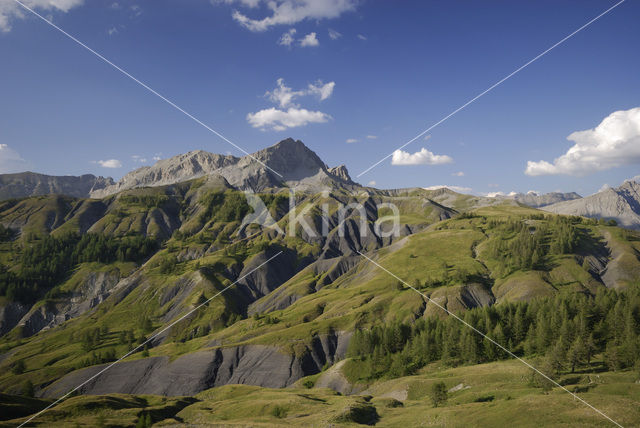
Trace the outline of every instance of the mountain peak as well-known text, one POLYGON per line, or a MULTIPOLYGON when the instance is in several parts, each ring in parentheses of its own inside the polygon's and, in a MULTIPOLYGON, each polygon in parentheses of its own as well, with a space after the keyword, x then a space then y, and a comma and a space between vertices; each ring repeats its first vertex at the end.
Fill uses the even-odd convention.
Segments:
POLYGON ((195 150, 158 161, 156 164, 137 169, 125 175, 117 184, 92 192, 90 196, 100 198, 124 190, 137 187, 168 185, 208 175, 218 175, 224 177, 229 184, 239 189, 249 189, 256 191, 289 186, 304 190, 317 190, 328 187, 356 185, 349 176, 345 166, 330 169, 315 152, 306 146, 302 141, 291 138, 286 138, 271 146, 240 158, 216 154, 201 150, 195 150))
POLYGON ((252 155, 252 157, 264 162, 271 168, 280 174, 285 175, 291 170, 299 169, 300 167, 323 168, 328 168, 317 154, 304 144, 302 141, 291 138, 287 138, 271 146, 257 152, 252 155))

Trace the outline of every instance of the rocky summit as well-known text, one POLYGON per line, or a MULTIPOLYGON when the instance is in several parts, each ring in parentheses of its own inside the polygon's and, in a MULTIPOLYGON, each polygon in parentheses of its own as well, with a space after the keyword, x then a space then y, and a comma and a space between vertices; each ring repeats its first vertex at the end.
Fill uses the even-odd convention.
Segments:
POLYGON ((139 168, 127 174, 117 183, 91 192, 91 197, 99 198, 128 189, 149 186, 159 186, 177 183, 208 175, 217 175, 223 177, 230 185, 242 190, 260 191, 282 187, 294 187, 298 189, 320 191, 323 187, 354 186, 344 166, 330 169, 317 155, 300 141, 288 138, 270 147, 242 157, 224 156, 199 150, 159 161, 152 166, 139 168))

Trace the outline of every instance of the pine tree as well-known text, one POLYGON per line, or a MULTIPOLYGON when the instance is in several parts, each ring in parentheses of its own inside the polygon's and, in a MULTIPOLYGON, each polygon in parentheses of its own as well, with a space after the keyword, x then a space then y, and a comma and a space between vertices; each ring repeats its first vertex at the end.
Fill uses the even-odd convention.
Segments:
POLYGON ((586 351, 585 346, 583 340, 578 336, 574 341, 569 349, 567 356, 568 361, 571 368, 571 373, 575 373, 575 368, 581 364, 585 359, 586 355, 586 351))
POLYGON ((547 355, 547 362, 549 367, 554 375, 559 375, 564 368, 564 366, 566 355, 561 338, 556 343, 550 350, 547 355))
POLYGON ((432 387, 430 396, 434 407, 438 407, 440 405, 445 404, 448 398, 447 388, 444 382, 437 382, 432 387))

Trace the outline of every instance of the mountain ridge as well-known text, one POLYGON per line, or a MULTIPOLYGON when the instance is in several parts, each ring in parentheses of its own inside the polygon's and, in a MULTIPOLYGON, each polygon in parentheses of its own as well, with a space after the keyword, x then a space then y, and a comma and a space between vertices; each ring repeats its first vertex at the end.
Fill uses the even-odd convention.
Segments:
POLYGON ((0 174, 0 200, 33 196, 38 196, 50 194, 63 194, 75 197, 86 197, 92 192, 114 184, 114 180, 110 177, 96 176, 92 174, 86 174, 79 176, 54 176, 27 171, 26 172, 6 174, 0 174))
POLYGON ((640 183, 632 180, 627 180, 620 186, 616 188, 608 188, 595 194, 579 199, 561 202, 540 208, 557 214, 572 215, 577 215, 592 218, 614 220, 621 226, 634 229, 640 229, 640 183))

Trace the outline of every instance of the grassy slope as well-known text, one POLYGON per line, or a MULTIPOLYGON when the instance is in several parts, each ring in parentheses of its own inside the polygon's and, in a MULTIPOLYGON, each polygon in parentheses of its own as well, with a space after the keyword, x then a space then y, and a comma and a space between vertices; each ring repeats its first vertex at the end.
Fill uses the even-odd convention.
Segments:
MULTIPOLYGON (((37 426, 67 426, 76 423, 96 426, 102 420, 112 426, 127 426, 134 423, 143 412, 151 412, 158 427, 177 423, 234 426, 354 426, 360 412, 371 415, 373 406, 378 416, 377 426, 502 426, 508 420, 510 425, 530 427, 547 426, 576 426, 589 427, 612 426, 608 421, 558 387, 547 394, 528 384, 529 370, 521 363, 513 360, 494 363, 446 369, 438 365, 428 366, 417 375, 379 382, 359 396, 341 396, 330 390, 301 388, 271 389, 242 385, 229 385, 204 391, 191 399, 121 395, 73 397, 37 419, 37 426), (432 384, 444 381, 448 389, 463 383, 464 389, 450 393, 446 404, 434 409, 428 394, 432 384)), ((588 372, 564 376, 560 381, 570 390, 579 390, 582 398, 624 426, 634 426, 640 419, 640 385, 636 383, 637 372, 588 372)), ((39 400, 23 405, 33 411, 48 403, 39 400)), ((10 398, 0 395, 0 406, 7 406, 10 398)), ((19 420, 5 422, 8 427, 16 424, 19 420)))
MULTIPOLYGON (((158 296, 170 289, 179 281, 192 280, 195 284, 179 306, 182 313, 194 305, 203 292, 206 298, 230 283, 215 266, 233 266, 239 259, 226 254, 222 248, 197 260, 179 263, 175 273, 161 274, 157 261, 168 255, 176 255, 186 247, 197 247, 200 234, 231 235, 237 224, 215 222, 201 223, 198 218, 203 208, 191 203, 184 211, 190 212, 190 219, 182 227, 190 230, 190 237, 172 240, 137 273, 142 275, 143 283, 121 302, 108 299, 94 312, 67 322, 62 326, 19 341, 12 334, 0 339, 2 350, 11 350, 11 355, 1 362, 0 389, 17 392, 27 378, 38 386, 60 377, 77 366, 86 356, 77 339, 83 332, 96 327, 107 326, 109 330, 97 351, 113 348, 118 356, 126 352, 128 345, 118 344, 119 331, 134 329, 137 338, 143 334, 138 318, 149 315, 155 328, 165 324, 167 312, 174 301, 160 306, 158 296), (18 358, 25 360, 27 372, 15 376, 8 369, 18 358)), ((309 291, 309 281, 318 279, 303 273, 283 285, 293 293, 306 290, 307 294, 288 308, 270 313, 277 322, 268 324, 264 318, 240 320, 227 327, 220 326, 210 334, 181 343, 171 341, 150 351, 151 355, 169 355, 173 357, 200 349, 215 339, 227 346, 243 343, 257 343, 277 345, 290 352, 297 352, 293 344, 332 330, 349 330, 383 321, 416 319, 424 310, 424 300, 413 291, 397 285, 397 281, 368 263, 364 263, 316 293, 309 291)), ((552 261, 552 271, 518 271, 505 276, 495 275, 494 268, 500 262, 483 256, 483 245, 493 237, 485 219, 511 220, 540 212, 524 207, 498 205, 476 210, 477 217, 446 220, 372 255, 381 264, 412 284, 419 286, 427 279, 436 280, 448 278, 446 285, 422 288, 427 295, 443 290, 451 291, 462 284, 453 279, 459 270, 481 278, 493 287, 493 292, 499 299, 510 300, 528 299, 561 291, 595 290, 599 286, 576 262, 573 256, 557 256, 552 261)), ((528 406, 548 406, 554 400, 530 390, 525 401, 518 398, 483 403, 461 402, 445 411, 434 411, 416 391, 405 407, 415 406, 415 412, 404 412, 400 409, 380 409, 382 420, 400 424, 407 414, 416 413, 438 425, 441 415, 448 415, 454 421, 464 421, 467 413, 474 414, 495 407, 506 415, 517 415, 528 406)), ((217 320, 235 304, 232 288, 190 321, 178 327, 183 331, 194 331, 217 320)), ((638 241, 628 241, 617 228, 595 226, 588 229, 594 235, 612 234, 611 239, 624 254, 624 267, 636 278, 638 241)), ((403 202, 403 216, 411 222, 429 224, 432 209, 417 203, 403 202)), ((303 254, 312 254, 318 250, 296 237, 283 242, 303 254)), ((240 259, 253 257, 252 245, 269 240, 263 234, 249 241, 240 259)), ((636 392, 630 376, 621 386, 611 387, 611 394, 618 390, 636 392)), ((505 385, 488 384, 487 391, 513 388, 514 393, 523 388, 515 384, 505 385)), ((185 201, 203 191, 195 185, 181 192, 185 201)), ((122 229, 122 224, 133 225, 137 222, 126 220, 111 228, 114 233, 132 231, 131 227, 122 229)), ((79 272, 60 289, 69 290, 76 288, 79 272)), ((255 415, 264 423, 278 422, 266 409, 267 415, 255 415)), ((141 211, 137 203, 127 203, 126 211, 138 215, 141 211)), ((79 271, 108 269, 110 266, 82 266, 79 271)), ((39 220, 31 226, 37 229, 43 222, 35 213, 28 218, 39 220)), ((346 405, 341 398, 331 398, 337 407, 346 405)), ((571 406, 558 409, 571 414, 576 411, 571 406)), ((285 216, 279 223, 285 228, 288 220, 285 216)), ((132 266, 118 266, 129 273, 132 266)), ((290 391, 271 391, 286 396, 290 391)), ((497 363, 497 369, 508 363, 497 363)), ((615 405, 626 405, 623 399, 615 405)), ((140 353, 129 358, 141 358, 140 353)), ((241 417, 247 413, 239 410, 241 417)))
MULTIPOLYGON (((390 320, 410 321, 424 312, 424 299, 412 290, 397 285, 397 280, 367 262, 317 292, 309 292, 310 275, 304 273, 282 285, 298 293, 302 288, 308 293, 288 308, 270 313, 275 324, 261 318, 240 320, 227 327, 218 320, 234 311, 234 287, 212 302, 190 320, 174 328, 177 336, 213 326, 212 333, 183 343, 171 341, 150 351, 151 356, 168 355, 174 358, 179 355, 201 349, 214 339, 226 346, 248 343, 277 345, 292 353, 315 335, 333 331, 352 330, 356 325, 363 326, 390 320)), ((125 354, 128 345, 118 344, 119 331, 133 329, 137 338, 142 336, 141 319, 146 316, 152 319, 155 328, 170 321, 165 317, 172 305, 179 304, 180 309, 173 318, 193 307, 200 295, 211 296, 230 283, 222 274, 202 269, 206 266, 229 266, 238 261, 221 250, 196 260, 180 263, 173 274, 160 274, 156 261, 168 254, 179 251, 182 241, 171 240, 165 249, 152 258, 140 272, 143 276, 143 285, 136 288, 120 303, 108 298, 95 312, 67 322, 60 328, 42 332, 16 346, 16 338, 11 335, 1 339, 4 349, 14 348, 15 353, 0 364, 7 368, 18 359, 24 359, 28 370, 25 374, 17 376, 6 370, 0 376, 0 388, 10 391, 27 379, 38 385, 76 368, 87 357, 77 340, 86 330, 107 325, 109 331, 96 351, 101 352, 113 348, 117 355, 125 354), (188 295, 179 302, 172 300, 161 306, 158 297, 168 292, 179 280, 181 284, 193 283, 188 295)), ((394 246, 382 249, 374 254, 378 262, 428 295, 446 292, 455 294, 462 284, 454 278, 459 269, 487 281, 499 301, 526 299, 550 294, 566 289, 574 291, 593 287, 592 278, 569 256, 556 257, 552 272, 520 271, 501 277, 495 277, 493 269, 500 261, 483 258, 482 246, 494 233, 487 229, 487 219, 511 219, 538 212, 528 208, 508 206, 494 206, 477 210, 485 217, 463 218, 443 221, 424 231, 410 236, 394 246), (446 285, 425 288, 421 286, 426 279, 437 280, 448 278, 446 285)), ((249 245, 243 257, 250 258, 252 253, 249 245)), ((252 242, 262 242, 265 238, 257 237, 252 242)), ((595 226, 591 233, 602 233, 595 226)), ((139 353, 128 358, 141 358, 139 353)))

